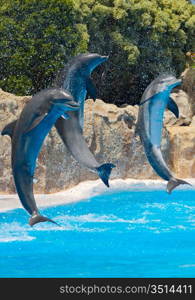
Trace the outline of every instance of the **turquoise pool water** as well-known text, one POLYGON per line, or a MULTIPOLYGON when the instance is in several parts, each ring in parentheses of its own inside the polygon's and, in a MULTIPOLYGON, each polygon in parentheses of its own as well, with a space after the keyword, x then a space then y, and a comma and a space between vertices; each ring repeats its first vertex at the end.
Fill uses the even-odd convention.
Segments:
POLYGON ((28 217, 24 209, 17 209, 0 214, 0 277, 135 277, 195 277, 195 191, 174 191, 171 196, 162 191, 136 191, 132 192, 122 191, 112 194, 103 194, 80 202, 67 205, 46 208, 41 210, 43 214, 52 218, 62 226, 60 227, 47 223, 42 223, 32 228, 27 225, 28 217))

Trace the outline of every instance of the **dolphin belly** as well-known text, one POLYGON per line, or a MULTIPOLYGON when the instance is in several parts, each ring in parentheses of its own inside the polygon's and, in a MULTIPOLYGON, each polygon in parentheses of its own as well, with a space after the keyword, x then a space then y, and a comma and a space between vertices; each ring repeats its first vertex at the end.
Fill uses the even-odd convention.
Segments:
POLYGON ((100 165, 96 160, 94 156, 89 149, 87 144, 82 134, 82 130, 81 130, 79 121, 75 114, 76 113, 70 113, 71 118, 69 120, 65 120, 61 118, 58 119, 55 125, 57 130, 63 141, 73 156, 81 165, 90 169, 95 172, 95 168, 99 167, 100 165))
POLYGON ((145 140, 145 152, 148 160, 150 164, 156 173, 163 179, 168 181, 173 177, 162 155, 161 148, 153 145, 151 145, 150 141, 146 142, 145 140))
POLYGON ((79 123, 82 130, 83 130, 84 126, 84 101, 81 101, 80 103, 79 118, 79 123))
POLYGON ((38 210, 33 193, 33 177, 29 175, 29 172, 27 168, 26 168, 25 165, 21 166, 13 168, 13 173, 16 189, 19 196, 21 202, 23 206, 28 212, 31 216, 34 212, 38 212, 38 210))
POLYGON ((154 145, 158 147, 160 147, 161 141, 162 132, 163 124, 163 116, 167 105, 167 101, 166 96, 165 98, 163 94, 158 94, 151 98, 151 99, 148 106, 149 112, 149 129, 148 136, 152 145, 154 145))
POLYGON ((65 81, 64 86, 63 86, 66 90, 70 92, 74 99, 79 105, 80 106, 78 111, 76 113, 78 116, 80 126, 83 131, 84 123, 84 109, 85 99, 87 95, 86 85, 85 81, 81 78, 77 78, 76 85, 74 80, 73 82, 74 82, 73 86, 72 86, 65 81))
POLYGON ((115 165, 111 163, 101 164, 97 162, 94 156, 89 149, 87 144, 82 134, 82 130, 80 126, 79 121, 76 114, 72 112, 70 113, 71 117, 69 120, 64 120, 63 118, 59 118, 56 122, 55 126, 61 138, 74 158, 83 166, 89 169, 93 172, 97 173, 100 178, 107 187, 109 187, 109 179, 111 172, 115 165))
POLYGON ((172 176, 165 162, 160 149, 162 133, 163 123, 163 117, 167 104, 167 98, 165 92, 154 95, 147 102, 142 105, 144 106, 140 108, 140 123, 145 124, 141 128, 140 132, 140 136, 145 149, 145 153, 150 164, 158 175, 165 180, 169 180, 172 176))
POLYGON ((59 118, 62 113, 56 112, 57 111, 53 108, 43 119, 37 126, 28 132, 23 134, 23 139, 25 140, 24 145, 24 159, 31 175, 32 177, 34 174, 36 164, 36 160, 40 151, 42 145, 45 138, 58 118, 59 118))

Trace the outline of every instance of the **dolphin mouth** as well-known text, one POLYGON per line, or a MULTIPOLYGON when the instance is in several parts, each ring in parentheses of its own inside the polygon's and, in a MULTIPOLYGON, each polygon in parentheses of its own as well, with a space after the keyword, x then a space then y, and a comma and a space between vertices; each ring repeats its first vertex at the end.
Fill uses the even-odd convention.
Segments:
POLYGON ((71 103, 66 103, 65 106, 69 108, 79 109, 79 105, 80 106, 78 103, 74 102, 69 102, 71 103))
POLYGON ((172 85, 172 89, 176 87, 181 85, 182 84, 182 80, 181 79, 177 79, 172 85))
POLYGON ((54 105, 63 111, 73 111, 78 110, 80 106, 79 105, 78 103, 74 102, 65 102, 67 103, 56 104, 54 105))
POLYGON ((179 85, 182 83, 182 79, 177 79, 176 84, 179 85))
POLYGON ((101 58, 103 62, 108 60, 109 58, 109 56, 101 56, 101 58))

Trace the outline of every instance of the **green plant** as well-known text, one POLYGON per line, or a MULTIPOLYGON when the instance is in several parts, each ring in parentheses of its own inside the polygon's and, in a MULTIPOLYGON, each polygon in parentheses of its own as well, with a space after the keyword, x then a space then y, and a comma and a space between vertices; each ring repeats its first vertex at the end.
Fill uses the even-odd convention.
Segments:
POLYGON ((1 64, 0 81, 0 86, 4 89, 17 94, 31 94, 43 88, 50 86, 57 71, 62 68, 68 57, 73 56, 81 52, 86 52, 87 50, 89 36, 88 35, 86 25, 80 23, 81 19, 79 12, 75 7, 75 1, 71 0, 26 0, 22 1, 18 0, 5 1, 7 2, 0 8, 0 16, 1 20, 0 27, 0 34, 1 38, 0 49, 1 64))
POLYGON ((106 101, 120 105, 127 103, 133 104, 138 103, 143 92, 149 82, 160 73, 167 71, 173 72, 177 77, 184 70, 187 51, 194 51, 195 37, 195 7, 186 0, 52 0, 1 0, 0 13, 0 34, 1 38, 0 45, 0 88, 18 94, 31 94, 43 88, 51 86, 57 72, 71 57, 83 52, 94 52, 109 55, 110 59, 93 73, 93 77, 99 90, 99 96, 106 101))
MULTIPOLYGON (((85 23, 87 24, 90 37, 89 46, 89 51, 97 51, 110 56, 108 63, 100 68, 100 73, 104 71, 101 92, 101 96, 104 100, 113 102, 120 105, 125 102, 133 104, 138 103, 143 92, 149 82, 160 73, 170 71, 178 77, 185 67, 186 52, 194 47, 195 43, 195 7, 184 0, 106 0, 91 1, 81 0, 80 3, 81 11, 83 3, 90 2, 91 7, 90 13, 86 14, 85 23)), ((100 74, 97 74, 94 79, 98 82, 100 74)))

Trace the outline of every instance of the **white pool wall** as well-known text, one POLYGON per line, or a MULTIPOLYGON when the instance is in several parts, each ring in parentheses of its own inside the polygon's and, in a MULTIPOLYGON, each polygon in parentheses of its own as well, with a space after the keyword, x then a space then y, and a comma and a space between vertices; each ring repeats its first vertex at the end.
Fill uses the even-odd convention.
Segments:
MULTIPOLYGON (((82 200, 101 194, 109 193, 113 193, 121 190, 130 191, 135 191, 158 190, 166 190, 166 181, 158 180, 152 180, 120 179, 110 180, 110 188, 107 188, 100 180, 83 182, 74 187, 61 192, 50 194, 35 194, 36 203, 38 207, 44 207, 60 205, 75 202, 82 200)), ((23 208, 18 197, 17 194, 0 194, 0 212, 2 212, 18 208, 23 208)), ((192 185, 181 185, 175 190, 195 190, 195 179, 184 179, 192 185)))

